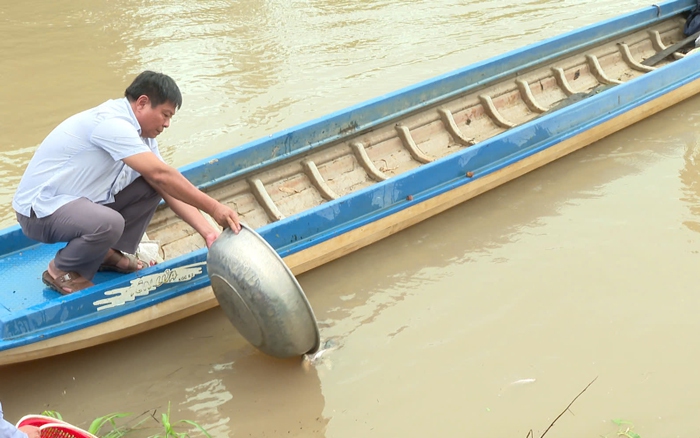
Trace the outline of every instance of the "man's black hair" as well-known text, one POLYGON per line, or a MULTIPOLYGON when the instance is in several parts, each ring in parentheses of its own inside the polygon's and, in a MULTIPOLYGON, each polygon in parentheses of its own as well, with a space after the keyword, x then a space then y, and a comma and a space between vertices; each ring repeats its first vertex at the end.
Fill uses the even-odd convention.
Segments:
POLYGON ((137 76, 125 91, 125 96, 132 102, 136 100, 142 95, 146 95, 151 102, 153 108, 168 101, 172 102, 178 110, 181 106, 182 102, 182 95, 175 81, 170 77, 164 74, 151 71, 144 71, 137 76))

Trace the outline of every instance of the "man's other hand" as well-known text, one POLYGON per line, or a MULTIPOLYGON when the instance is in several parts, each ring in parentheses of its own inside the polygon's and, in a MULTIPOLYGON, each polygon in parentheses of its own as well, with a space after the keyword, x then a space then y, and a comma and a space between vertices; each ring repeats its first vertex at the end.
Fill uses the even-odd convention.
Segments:
POLYGON ((236 235, 241 229, 241 227, 237 213, 229 207, 220 203, 213 212, 212 216, 215 221, 221 226, 225 228, 230 227, 236 235))
POLYGON ((39 428, 34 426, 23 426, 19 428, 20 431, 28 435, 29 438, 40 438, 40 435, 39 428))
POLYGON ((204 238, 207 248, 209 249, 217 238, 219 237, 220 233, 218 230, 214 230, 208 234, 205 235, 204 238))

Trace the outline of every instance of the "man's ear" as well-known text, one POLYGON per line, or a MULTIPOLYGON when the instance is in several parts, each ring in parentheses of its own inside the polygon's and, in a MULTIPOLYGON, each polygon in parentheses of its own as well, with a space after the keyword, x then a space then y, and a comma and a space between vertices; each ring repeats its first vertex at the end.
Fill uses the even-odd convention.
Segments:
POLYGON ((141 95, 136 101, 136 106, 139 108, 145 108, 145 106, 150 104, 150 99, 145 95, 141 95))

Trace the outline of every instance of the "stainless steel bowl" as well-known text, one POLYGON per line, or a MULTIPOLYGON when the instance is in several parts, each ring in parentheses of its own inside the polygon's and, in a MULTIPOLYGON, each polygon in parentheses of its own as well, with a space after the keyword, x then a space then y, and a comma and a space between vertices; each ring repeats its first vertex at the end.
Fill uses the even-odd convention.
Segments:
POLYGON ((292 273, 278 254, 260 235, 244 224, 237 235, 227 228, 210 248, 207 260, 208 273, 215 296, 227 317, 247 341, 266 354, 282 358, 297 356, 317 351, 320 344, 320 336, 316 320, 311 307, 302 289, 292 273))

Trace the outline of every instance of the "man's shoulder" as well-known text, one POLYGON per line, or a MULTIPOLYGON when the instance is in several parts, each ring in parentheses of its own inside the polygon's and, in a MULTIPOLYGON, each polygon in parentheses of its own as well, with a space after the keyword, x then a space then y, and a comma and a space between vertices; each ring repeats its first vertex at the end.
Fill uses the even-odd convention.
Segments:
POLYGON ((139 127, 126 98, 107 101, 93 109, 91 115, 94 119, 95 129, 102 132, 125 131, 132 132, 139 137, 139 127))
POLYGON ((129 126, 135 128, 133 121, 124 103, 119 101, 126 99, 113 99, 105 102, 99 105, 78 113, 67 119, 58 126, 58 131, 67 131, 79 130, 83 132, 90 132, 95 128, 105 123, 109 126, 117 126, 123 128, 129 126))
POLYGON ((128 118, 121 116, 116 115, 112 117, 106 117, 95 121, 95 127, 94 132, 103 132, 122 131, 133 132, 138 136, 137 130, 128 118))
POLYGON ((120 99, 111 99, 87 111, 91 116, 96 118, 99 121, 107 120, 116 118, 128 121, 133 124, 134 120, 133 114, 126 98, 122 98, 120 99))

